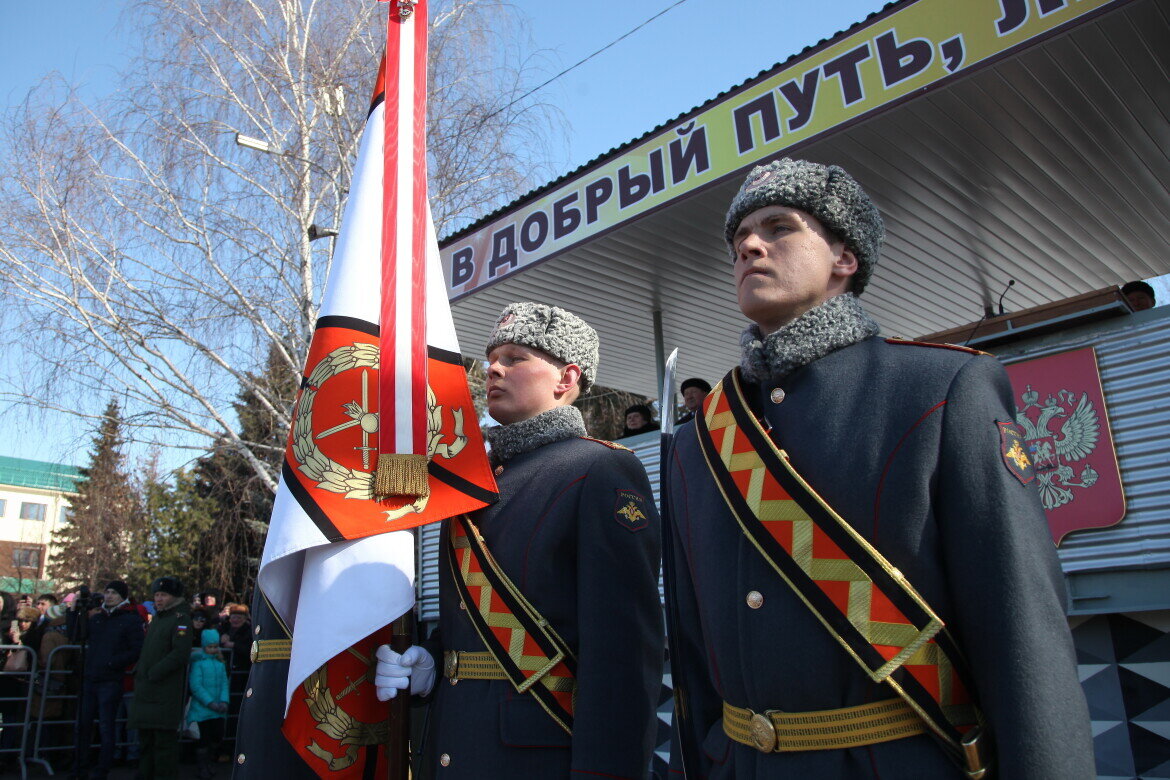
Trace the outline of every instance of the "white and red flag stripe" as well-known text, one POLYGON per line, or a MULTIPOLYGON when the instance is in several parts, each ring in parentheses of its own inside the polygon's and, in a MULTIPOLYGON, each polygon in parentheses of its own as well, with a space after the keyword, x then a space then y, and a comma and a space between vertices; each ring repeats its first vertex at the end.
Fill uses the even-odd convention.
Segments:
POLYGON ((387 75, 387 103, 384 116, 386 145, 384 157, 382 247, 383 265, 382 288, 394 292, 382 298, 381 322, 391 326, 382 328, 381 343, 382 374, 379 392, 382 423, 379 433, 379 474, 376 489, 380 495, 417 495, 426 488, 408 475, 425 468, 427 448, 426 389, 427 385, 426 328, 427 154, 425 130, 426 121, 428 1, 413 3, 391 2, 387 31, 386 60, 399 66, 387 75), (404 473, 386 473, 385 468, 404 473))

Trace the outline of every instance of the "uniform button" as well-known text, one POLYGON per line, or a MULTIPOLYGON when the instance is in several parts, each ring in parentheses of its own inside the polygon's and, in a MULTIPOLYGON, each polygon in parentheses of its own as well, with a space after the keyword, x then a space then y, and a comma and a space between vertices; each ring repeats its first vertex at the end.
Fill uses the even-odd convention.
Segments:
POLYGON ((770 395, 770 400, 775 404, 779 404, 784 400, 786 395, 784 389, 777 387, 771 390, 770 395))
POLYGON ((496 466, 493 472, 497 477, 502 474, 504 470, 504 465, 496 466))
POLYGON ((246 691, 245 696, 248 698, 252 697, 253 693, 253 689, 249 687, 246 691))
POLYGON ((450 765, 451 761, 450 754, 444 753, 439 757, 439 762, 441 766, 446 767, 450 765))
POLYGON ((460 601, 459 608, 462 610, 466 611, 467 609, 466 603, 464 601, 460 601))
POLYGON ((245 763, 245 755, 242 753, 237 756, 236 760, 237 764, 242 765, 245 763))
POLYGON ((258 625, 254 627, 254 633, 255 635, 259 635, 261 631, 261 627, 262 626, 258 625))
POLYGON ((746 597, 746 602, 749 607, 753 609, 758 609, 763 605, 764 599, 763 595, 758 591, 753 590, 748 593, 746 597))

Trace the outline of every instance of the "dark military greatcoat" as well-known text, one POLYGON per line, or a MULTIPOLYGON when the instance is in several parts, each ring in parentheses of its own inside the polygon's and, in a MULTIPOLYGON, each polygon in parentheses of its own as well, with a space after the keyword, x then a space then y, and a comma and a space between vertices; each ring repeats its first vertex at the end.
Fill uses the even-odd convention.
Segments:
POLYGON ((454 684, 442 676, 442 650, 481 651, 485 649, 458 598, 447 564, 440 562, 440 630, 430 646, 440 673, 435 684, 434 705, 425 749, 432 777, 473 780, 587 777, 643 779, 647 773, 653 747, 664 644, 658 581, 660 527, 646 473, 633 452, 605 443, 573 436, 509 459, 498 474, 500 502, 473 515, 488 549, 511 580, 577 654, 577 688, 572 736, 555 723, 530 694, 518 694, 508 680, 463 679, 454 684))
MULTIPOLYGON (((1026 481, 1030 474, 1005 462, 999 422, 1013 422, 1013 397, 1005 373, 995 358, 965 350, 892 342, 874 336, 801 367, 773 387, 748 386, 750 398, 798 473, 856 530, 902 572, 951 630, 970 667, 977 698, 998 751, 997 778, 1080 779, 1094 777, 1089 721, 1065 614, 1062 577, 1037 493, 1026 481)), ((964 776, 929 736, 920 735, 860 748, 768 754, 730 739, 721 728, 722 702, 759 712, 772 709, 799 712, 849 707, 894 697, 893 690, 872 682, 744 537, 713 481, 691 422, 678 430, 666 466, 674 562, 666 586, 676 609, 672 638, 677 730, 671 765, 679 767, 684 753, 694 778, 943 778, 964 776)))
POLYGON ((186 692, 186 674, 193 644, 188 607, 181 599, 177 598, 168 609, 158 611, 148 626, 135 671, 135 690, 131 705, 128 724, 129 728, 172 730, 177 733, 181 723, 186 692))

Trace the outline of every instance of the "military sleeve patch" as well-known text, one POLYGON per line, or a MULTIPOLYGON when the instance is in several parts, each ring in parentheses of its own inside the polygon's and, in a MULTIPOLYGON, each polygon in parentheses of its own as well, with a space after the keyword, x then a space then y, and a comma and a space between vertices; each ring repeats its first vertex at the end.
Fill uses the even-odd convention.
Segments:
POLYGON ((1035 471, 1024 440, 1024 432, 1021 426, 1012 422, 997 421, 1001 443, 1001 455, 1008 470, 1023 484, 1028 484, 1035 479, 1035 471))
POLYGON ((614 518, 618 523, 631 532, 637 532, 647 527, 648 522, 647 500, 639 493, 625 489, 617 489, 614 511, 614 518))

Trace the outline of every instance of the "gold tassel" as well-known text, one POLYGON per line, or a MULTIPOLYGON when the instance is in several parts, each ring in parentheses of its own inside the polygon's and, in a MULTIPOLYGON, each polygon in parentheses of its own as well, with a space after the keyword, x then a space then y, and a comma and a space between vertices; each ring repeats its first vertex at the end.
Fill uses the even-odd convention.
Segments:
POLYGON ((379 454, 374 489, 374 499, 380 501, 395 497, 404 497, 417 498, 429 495, 428 462, 426 456, 418 454, 379 454))

